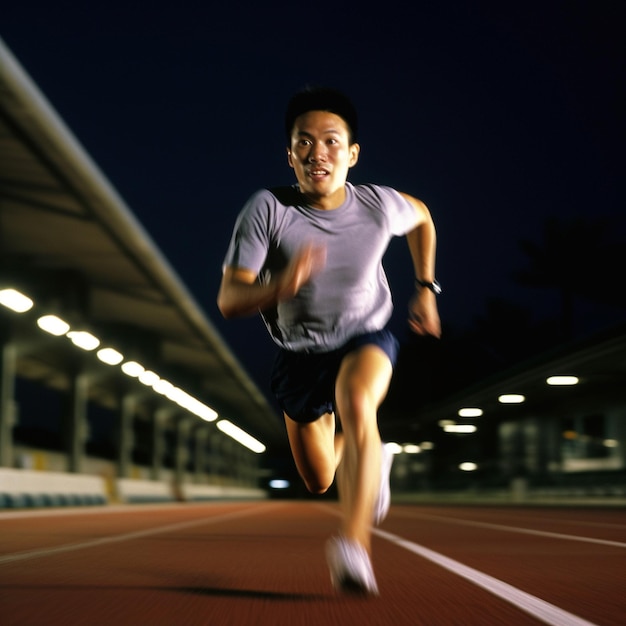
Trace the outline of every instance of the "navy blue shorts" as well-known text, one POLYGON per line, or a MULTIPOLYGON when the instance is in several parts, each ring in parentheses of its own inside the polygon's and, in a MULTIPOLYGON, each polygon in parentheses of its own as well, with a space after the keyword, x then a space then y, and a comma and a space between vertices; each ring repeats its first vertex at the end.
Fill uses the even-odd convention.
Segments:
POLYGON ((335 383, 342 360, 348 354, 366 345, 375 345, 381 348, 388 356, 393 367, 397 359, 399 344, 394 335, 388 329, 356 336, 343 346, 330 352, 316 353, 294 352, 281 349, 274 362, 271 379, 271 388, 282 410, 292 419, 298 422, 306 423, 314 421, 323 415, 334 411, 335 400, 335 383))

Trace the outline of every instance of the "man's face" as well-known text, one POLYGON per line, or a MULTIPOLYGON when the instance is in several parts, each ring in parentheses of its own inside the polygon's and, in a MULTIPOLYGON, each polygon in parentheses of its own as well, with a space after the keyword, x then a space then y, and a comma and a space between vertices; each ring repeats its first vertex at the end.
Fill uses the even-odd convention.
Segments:
POLYGON ((339 116, 333 113, 322 111, 310 111, 296 118, 291 136, 291 144, 287 151, 289 164, 293 169, 301 190, 314 207, 324 209, 334 209, 341 205, 345 198, 345 184, 349 169, 358 162, 359 144, 350 144, 350 133, 345 121, 339 116))

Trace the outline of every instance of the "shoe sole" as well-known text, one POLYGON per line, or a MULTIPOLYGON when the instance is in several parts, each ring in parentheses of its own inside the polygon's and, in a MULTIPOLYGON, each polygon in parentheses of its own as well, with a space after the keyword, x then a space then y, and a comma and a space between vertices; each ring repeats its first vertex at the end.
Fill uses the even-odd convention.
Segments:
MULTIPOLYGON (((332 539, 327 543, 326 552, 326 556, 330 572, 331 582, 333 586, 337 591, 354 595, 366 595, 373 596, 378 595, 378 589, 371 568, 371 564, 366 554, 367 563, 365 564, 366 570, 363 577, 353 575, 346 564, 346 544, 340 540, 332 539), (367 579, 371 576, 371 580, 367 579)), ((361 554, 356 558, 364 558, 361 554)))

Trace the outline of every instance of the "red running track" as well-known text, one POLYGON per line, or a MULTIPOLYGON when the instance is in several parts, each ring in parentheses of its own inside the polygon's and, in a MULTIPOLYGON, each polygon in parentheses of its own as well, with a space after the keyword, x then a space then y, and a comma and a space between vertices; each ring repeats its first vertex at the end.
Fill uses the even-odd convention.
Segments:
POLYGON ((323 553, 324 542, 338 526, 337 508, 334 503, 269 501, 192 505, 138 506, 0 513, 0 622, 3 626, 68 625, 94 626, 225 625, 409 625, 444 626, 557 624, 562 626, 626 624, 626 511, 622 509, 582 509, 445 506, 394 506, 373 540, 374 561, 381 597, 368 599, 339 596, 332 591, 323 553))

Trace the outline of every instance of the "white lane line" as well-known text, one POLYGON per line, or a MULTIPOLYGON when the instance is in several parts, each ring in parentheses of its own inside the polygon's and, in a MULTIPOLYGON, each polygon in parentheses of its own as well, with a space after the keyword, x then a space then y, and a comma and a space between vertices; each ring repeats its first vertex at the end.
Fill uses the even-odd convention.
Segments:
POLYGON ((203 502, 169 502, 157 503, 123 504, 118 505, 112 504, 92 506, 69 507, 34 509, 31 510, 27 509, 14 511, 0 510, 0 523, 17 519, 26 519, 44 517, 57 517, 81 515, 103 515, 124 512, 164 510, 171 510, 183 507, 187 509, 194 507, 203 507, 225 503, 225 501, 216 501, 215 503, 203 502))
MULTIPOLYGON (((249 508, 212 517, 167 525, 119 535, 104 537, 83 542, 63 545, 5 555, 0 557, 0 565, 25 560, 50 556, 63 553, 142 538, 157 534, 177 531, 198 526, 227 521, 260 512, 260 506, 256 504, 249 508)), ((262 507, 264 510, 272 506, 276 508, 277 504, 273 504, 262 507)))
MULTIPOLYGON (((553 522, 568 525, 585 526, 602 528, 606 528, 626 530, 626 524, 622 524, 606 522, 595 522, 573 519, 569 520, 554 518, 541 518, 541 521, 546 522, 553 522)), ((521 521, 527 521, 523 518, 517 518, 521 521)))
POLYGON ((587 621, 558 607, 520 590, 515 587, 424 547, 387 532, 377 529, 372 529, 374 534, 411 552, 429 560, 480 587, 536 618, 552 626, 596 626, 591 622, 587 621))
MULTIPOLYGON (((427 548, 380 529, 373 528, 372 533, 377 536, 403 548, 436 564, 480 587, 550 626, 598 626, 590 622, 495 578, 427 548)), ((339 517, 341 512, 328 505, 317 505, 339 517)))
POLYGON ((626 543, 622 542, 558 533, 530 529, 468 520, 458 519, 421 513, 417 513, 398 511, 394 511, 394 515, 409 517, 413 519, 419 518, 428 519, 454 524, 478 527, 538 536, 542 536, 564 540, 583 542, 621 548, 626 548, 626 543))

